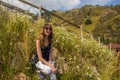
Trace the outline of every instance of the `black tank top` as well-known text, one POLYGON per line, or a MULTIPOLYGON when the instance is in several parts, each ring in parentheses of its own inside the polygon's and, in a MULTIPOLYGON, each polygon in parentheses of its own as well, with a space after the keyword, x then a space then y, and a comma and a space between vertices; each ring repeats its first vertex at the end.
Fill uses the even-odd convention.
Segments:
POLYGON ((49 58, 51 47, 50 43, 48 46, 41 47, 42 55, 43 58, 47 61, 49 61, 49 58))

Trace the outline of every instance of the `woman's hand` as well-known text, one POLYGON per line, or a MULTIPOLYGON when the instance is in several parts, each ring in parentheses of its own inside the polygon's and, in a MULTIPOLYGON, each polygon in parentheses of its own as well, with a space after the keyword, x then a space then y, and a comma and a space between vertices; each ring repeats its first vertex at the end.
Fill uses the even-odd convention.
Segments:
POLYGON ((54 66, 54 62, 53 61, 49 61, 50 67, 53 73, 57 73, 57 70, 54 66))
POLYGON ((53 66, 52 65, 51 69, 53 73, 57 73, 57 69, 53 66))

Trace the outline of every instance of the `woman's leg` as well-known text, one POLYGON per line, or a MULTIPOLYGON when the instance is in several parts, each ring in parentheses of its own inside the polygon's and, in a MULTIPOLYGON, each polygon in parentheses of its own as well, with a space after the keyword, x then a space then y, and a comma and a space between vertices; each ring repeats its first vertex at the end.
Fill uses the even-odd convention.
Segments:
POLYGON ((55 73, 51 73, 50 76, 50 80, 56 80, 56 74, 55 73))
MULTIPOLYGON (((51 73, 50 76, 50 80, 56 80, 56 74, 55 73, 51 73)), ((49 62, 54 66, 55 62, 53 61, 49 62)))
POLYGON ((41 63, 41 61, 39 61, 36 63, 36 67, 42 71, 42 72, 46 74, 50 74, 51 72, 51 68, 48 66, 41 63))
POLYGON ((43 73, 39 73, 40 80, 44 80, 45 77, 43 73))

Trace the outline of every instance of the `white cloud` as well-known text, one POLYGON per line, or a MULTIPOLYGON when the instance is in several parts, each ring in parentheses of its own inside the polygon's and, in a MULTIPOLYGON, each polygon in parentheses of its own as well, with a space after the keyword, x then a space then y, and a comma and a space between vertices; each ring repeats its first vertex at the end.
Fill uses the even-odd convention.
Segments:
MULTIPOLYGON (((78 8, 78 4, 80 6, 86 5, 84 4, 98 5, 105 5, 112 1, 113 0, 81 0, 83 1, 79 0, 25 0, 30 2, 31 2, 31 3, 36 5, 41 6, 49 10, 61 10, 59 9, 64 10, 69 10, 75 8, 77 6, 78 8)), ((34 9, 30 6, 23 3, 18 0, 1 0, 3 1, 13 5, 21 8, 25 10, 29 10, 31 13, 33 10, 33 13, 39 13, 38 10, 34 9)))
MULTIPOLYGON (((31 2, 31 3, 36 5, 41 6, 49 10, 56 10, 63 9, 68 10, 72 9, 79 4, 80 4, 80 0, 25 0, 30 2, 31 2)), ((21 8, 25 10, 29 10, 30 9, 31 13, 33 9, 31 9, 31 7, 23 3, 18 0, 1 0, 3 1, 13 5, 21 8)))
POLYGON ((80 4, 80 0, 28 0, 31 1, 33 3, 38 4, 36 5, 40 5, 45 8, 49 10, 57 10, 62 8, 67 9, 67 10, 72 9, 79 4, 80 4))

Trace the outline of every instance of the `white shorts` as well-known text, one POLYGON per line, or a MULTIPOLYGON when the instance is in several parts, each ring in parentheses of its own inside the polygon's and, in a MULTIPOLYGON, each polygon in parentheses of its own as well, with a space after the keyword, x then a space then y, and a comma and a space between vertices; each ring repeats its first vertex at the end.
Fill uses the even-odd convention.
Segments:
POLYGON ((44 64, 43 65, 41 61, 39 61, 36 63, 36 67, 42 71, 42 72, 46 74, 50 74, 52 72, 50 67, 44 64))
POLYGON ((56 74, 52 73, 52 71, 50 67, 44 64, 43 65, 41 61, 39 61, 36 63, 36 67, 42 71, 43 73, 51 75, 50 76, 50 80, 56 80, 56 74))

